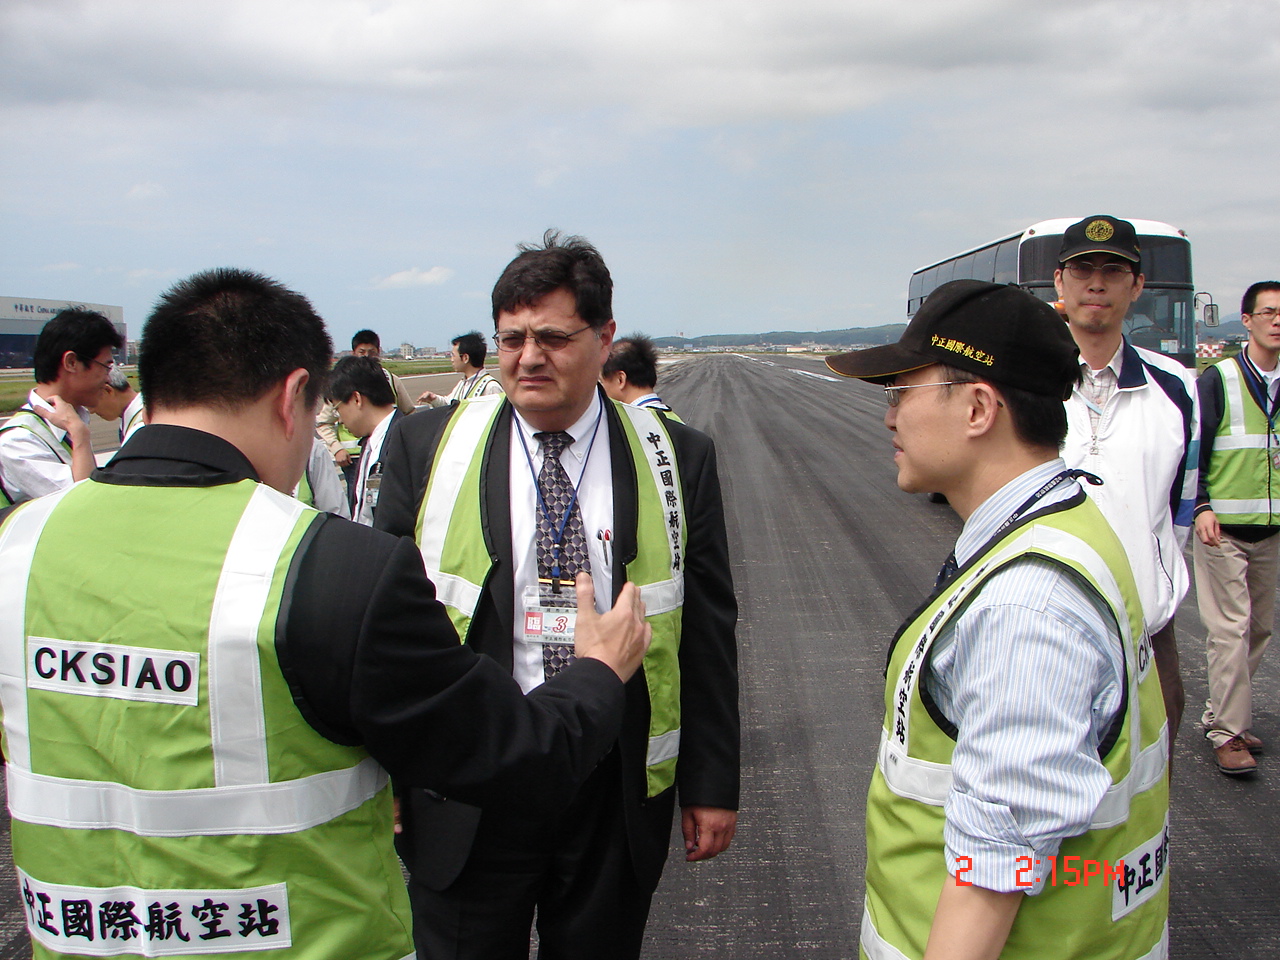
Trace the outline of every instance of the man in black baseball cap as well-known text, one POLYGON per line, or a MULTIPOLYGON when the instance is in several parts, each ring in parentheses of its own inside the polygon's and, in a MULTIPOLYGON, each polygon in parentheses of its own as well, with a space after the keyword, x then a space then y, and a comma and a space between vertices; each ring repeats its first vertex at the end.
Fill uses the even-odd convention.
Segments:
POLYGON ((1190 584, 1184 550, 1193 521, 1198 471, 1194 443, 1199 434, 1199 404, 1193 372, 1171 357, 1134 345, 1123 333, 1131 309, 1154 318, 1157 310, 1139 303, 1144 287, 1140 238, 1130 220, 1094 214, 1065 229, 1054 282, 1069 329, 1080 350, 1081 381, 1067 399, 1068 432, 1062 453, 1067 466, 1087 470, 1105 482, 1087 489, 1125 545, 1144 608, 1144 616, 1164 694, 1171 745, 1177 732, 1185 699, 1180 672, 1173 617, 1190 584))
POLYGON ((1067 426, 1063 402, 1078 375, 1076 346, 1052 307, 1013 286, 963 279, 940 286, 923 304, 898 343, 833 357, 827 362, 835 372, 883 384, 900 488, 944 493, 966 524, 930 596, 895 634, 886 671, 886 711, 867 806, 867 899, 860 942, 866 955, 922 958, 928 948, 1050 958, 1153 955, 1165 930, 1168 884, 1158 884, 1118 922, 1112 919, 1112 881, 1085 896, 1056 882, 1048 867, 1058 853, 1111 862, 1162 839, 1168 808, 1163 708, 1155 670, 1141 670, 1142 611, 1122 545, 1058 454, 1067 426), (1126 775, 1136 750, 1154 759, 1125 809, 1095 815, 1113 783, 1126 775))

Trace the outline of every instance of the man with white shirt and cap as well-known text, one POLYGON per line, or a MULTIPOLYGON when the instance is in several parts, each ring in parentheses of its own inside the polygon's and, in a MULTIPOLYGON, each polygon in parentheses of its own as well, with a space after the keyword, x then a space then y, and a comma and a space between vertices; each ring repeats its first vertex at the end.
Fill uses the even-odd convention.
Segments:
POLYGON ((1164 710, 1156 671, 1151 668, 1141 604, 1122 545, 1078 480, 1090 477, 1067 467, 1059 453, 1068 426, 1063 401, 1079 377, 1076 345, 1052 307, 1013 286, 959 279, 934 290, 897 343, 828 358, 834 372, 884 385, 898 486, 906 492, 941 492, 965 524, 932 592, 894 635, 886 670, 885 713, 867 805, 867 896, 861 931, 862 956, 878 958, 1151 958, 1167 956, 1168 781, 1164 710), (1063 868, 1075 862, 1093 871, 1082 883, 1063 868))

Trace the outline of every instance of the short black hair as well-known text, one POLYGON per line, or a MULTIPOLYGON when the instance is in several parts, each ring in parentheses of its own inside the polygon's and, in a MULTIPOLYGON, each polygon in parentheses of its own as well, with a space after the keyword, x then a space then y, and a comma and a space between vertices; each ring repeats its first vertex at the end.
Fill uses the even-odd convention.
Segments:
POLYGON ((356 332, 353 336, 351 342, 351 349, 354 351, 360 344, 371 344, 381 352, 379 335, 369 329, 363 329, 356 332))
POLYGON ((598 251, 586 240, 577 236, 562 237, 558 231, 550 229, 544 233, 542 245, 521 244, 518 248, 521 252, 509 263, 495 285, 492 295, 492 315, 495 325, 500 314, 531 306, 543 297, 560 288, 574 295, 577 315, 593 328, 599 328, 612 318, 612 280, 608 269, 598 251))
POLYGON ((976 376, 964 370, 946 365, 941 365, 943 380, 965 383, 984 382, 995 388, 1000 394, 1005 406, 1009 409, 1015 433, 1018 439, 1028 445, 1061 450, 1066 438, 1068 429, 1066 406, 1062 399, 1048 395, 1035 393, 976 376))
POLYGON ((482 335, 477 331, 472 331, 454 338, 450 345, 456 346, 460 356, 466 356, 469 364, 474 367, 484 367, 487 350, 487 345, 482 335))
POLYGON ((625 373, 629 383, 639 387, 652 389, 656 386, 657 376, 657 351, 652 339, 641 334, 634 334, 628 337, 615 340, 609 355, 603 367, 602 373, 606 375, 621 371, 625 373))
POLYGON ((329 376, 325 397, 332 403, 347 402, 357 391, 374 405, 382 407, 396 404, 395 394, 379 361, 373 357, 347 356, 337 361, 329 376))
POLYGON ((1280 291, 1280 281, 1261 281, 1253 284, 1246 290, 1241 303, 1241 314, 1252 314, 1255 309, 1258 295, 1264 292, 1271 292, 1280 291))
POLYGON ((100 313, 82 308, 69 308, 61 311, 46 323, 38 336, 33 355, 34 378, 37 383, 46 384, 57 380, 63 357, 69 350, 87 365, 94 360, 104 347, 111 347, 114 351, 123 347, 125 341, 109 319, 100 313))
POLYGON ((174 285, 158 301, 143 331, 138 366, 140 385, 149 409, 155 405, 176 408, 204 405, 234 410, 253 402, 295 370, 304 368, 310 375, 304 395, 312 405, 320 395, 332 353, 332 344, 324 325, 307 298, 258 273, 234 268, 220 268, 199 273, 174 285))

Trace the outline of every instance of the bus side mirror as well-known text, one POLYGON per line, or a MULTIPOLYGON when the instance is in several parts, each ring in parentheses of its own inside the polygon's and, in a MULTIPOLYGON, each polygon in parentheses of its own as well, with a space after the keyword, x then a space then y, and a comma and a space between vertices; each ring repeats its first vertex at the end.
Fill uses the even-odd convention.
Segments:
POLYGON ((1203 298, 1204 304, 1202 311, 1202 321, 1205 327, 1215 327, 1219 325, 1219 308, 1217 304, 1213 302, 1212 294, 1205 292, 1199 292, 1194 295, 1194 305, 1199 306, 1203 298))

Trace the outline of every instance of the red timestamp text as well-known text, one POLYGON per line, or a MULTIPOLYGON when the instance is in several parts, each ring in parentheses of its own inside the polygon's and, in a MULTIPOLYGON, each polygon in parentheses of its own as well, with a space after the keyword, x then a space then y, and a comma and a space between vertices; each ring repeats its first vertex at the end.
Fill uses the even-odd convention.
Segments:
MULTIPOLYGON (((1017 858, 1018 869, 1015 874, 1015 886, 1023 888, 1033 887, 1042 877, 1049 885, 1088 886, 1095 878, 1099 884, 1109 886, 1114 882, 1117 888, 1123 889, 1125 885, 1125 869, 1124 860, 1118 860, 1113 864, 1105 860, 1086 859, 1074 855, 1062 857, 1051 855, 1042 859, 1025 856, 1017 858), (1049 872, 1046 879, 1043 870, 1047 867, 1049 872)), ((972 870, 972 858, 959 855, 956 859, 955 881, 957 886, 971 886, 973 882, 962 879, 964 874, 972 870)))

